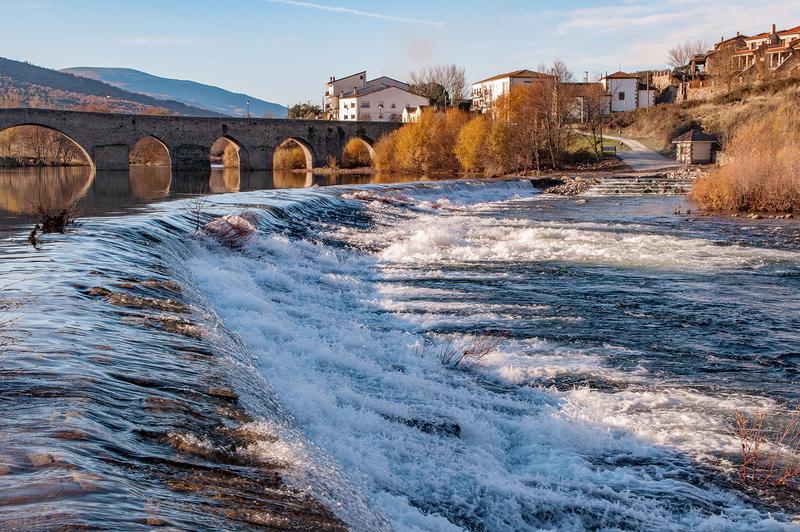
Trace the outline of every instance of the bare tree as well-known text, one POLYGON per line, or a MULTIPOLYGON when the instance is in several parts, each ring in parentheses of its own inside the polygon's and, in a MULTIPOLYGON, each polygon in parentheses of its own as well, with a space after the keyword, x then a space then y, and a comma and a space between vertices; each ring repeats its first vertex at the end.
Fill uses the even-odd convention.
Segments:
POLYGON ((587 86, 579 100, 581 106, 582 130, 578 132, 591 143, 595 158, 599 162, 602 158, 603 132, 603 127, 610 108, 610 98, 601 85, 597 84, 587 86))
POLYGON ((685 67, 695 55, 706 53, 710 46, 706 42, 699 40, 695 41, 687 41, 678 44, 668 52, 668 63, 675 68, 685 67))
POLYGON ((442 100, 434 103, 452 104, 466 97, 466 84, 465 69, 454 64, 448 64, 422 68, 417 71, 411 72, 409 76, 409 84, 419 92, 433 100, 442 100))

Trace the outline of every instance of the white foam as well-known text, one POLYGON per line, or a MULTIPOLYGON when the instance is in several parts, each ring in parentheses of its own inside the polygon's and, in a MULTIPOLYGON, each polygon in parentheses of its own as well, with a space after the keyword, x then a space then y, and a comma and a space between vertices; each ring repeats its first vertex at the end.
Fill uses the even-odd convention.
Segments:
MULTIPOLYGON (((545 528, 597 528, 714 529, 776 526, 776 522, 723 489, 697 483, 692 458, 732 451, 730 415, 735 411, 765 405, 749 397, 715 397, 679 388, 646 386, 650 377, 642 367, 631 371, 611 370, 605 361, 621 349, 610 345, 586 351, 535 339, 504 342, 464 371, 443 366, 437 355, 439 345, 454 338, 420 334, 436 320, 513 319, 513 310, 474 303, 452 303, 436 299, 459 293, 457 289, 428 291, 402 284, 404 278, 420 277, 420 269, 441 278, 438 261, 553 261, 648 268, 717 268, 756 266, 766 260, 795 260, 791 254, 715 246, 708 241, 629 233, 622 229, 475 217, 469 210, 441 209, 435 214, 372 202, 382 216, 375 230, 340 230, 328 234, 379 252, 365 253, 272 235, 255 237, 241 252, 201 247, 185 265, 231 330, 239 334, 258 360, 259 368, 305 435, 339 463, 355 486, 362 486, 372 504, 400 530, 451 530, 472 526, 493 530, 545 528), (579 374, 614 384, 609 392, 582 387, 566 391, 534 389, 538 381, 579 374)), ((247 450, 291 464, 294 469, 315 468, 312 452, 286 433, 279 448, 253 446, 247 450)), ((337 514, 356 529, 343 496, 337 514)))
POLYGON ((769 262, 788 261, 797 262, 800 257, 794 252, 746 247, 736 245, 721 247, 701 238, 684 238, 660 234, 651 234, 599 224, 570 224, 521 220, 499 220, 463 214, 451 215, 424 215, 412 223, 398 227, 384 238, 389 244, 381 253, 381 259, 402 264, 413 263, 507 261, 544 262, 653 269, 687 270, 701 272, 730 268, 757 267, 769 262))

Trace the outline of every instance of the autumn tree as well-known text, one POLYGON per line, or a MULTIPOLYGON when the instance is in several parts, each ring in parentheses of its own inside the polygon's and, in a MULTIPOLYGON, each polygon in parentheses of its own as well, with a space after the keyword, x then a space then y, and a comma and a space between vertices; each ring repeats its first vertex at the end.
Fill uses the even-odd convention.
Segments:
POLYGON ((491 128, 490 118, 483 114, 474 117, 466 123, 459 133, 455 144, 454 151, 457 159, 462 169, 468 172, 485 172, 489 162, 488 143, 488 139, 491 128))

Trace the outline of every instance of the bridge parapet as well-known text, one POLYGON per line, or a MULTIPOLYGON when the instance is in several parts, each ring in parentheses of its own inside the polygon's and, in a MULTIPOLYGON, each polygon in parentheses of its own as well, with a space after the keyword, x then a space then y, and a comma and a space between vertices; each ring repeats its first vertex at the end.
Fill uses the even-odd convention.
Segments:
POLYGON ((163 116, 116 114, 22 108, 18 109, 0 109, 0 132, 11 127, 26 125, 42 126, 62 133, 79 145, 98 170, 124 170, 128 168, 128 153, 141 138, 151 136, 162 142, 169 150, 173 167, 178 169, 209 166, 209 151, 214 142, 224 137, 235 143, 244 151, 243 158, 252 170, 271 170, 275 150, 288 139, 295 139, 308 149, 315 164, 323 162, 329 157, 341 158, 345 145, 351 138, 358 137, 372 143, 384 135, 398 128, 402 124, 379 122, 343 122, 308 120, 163 116))

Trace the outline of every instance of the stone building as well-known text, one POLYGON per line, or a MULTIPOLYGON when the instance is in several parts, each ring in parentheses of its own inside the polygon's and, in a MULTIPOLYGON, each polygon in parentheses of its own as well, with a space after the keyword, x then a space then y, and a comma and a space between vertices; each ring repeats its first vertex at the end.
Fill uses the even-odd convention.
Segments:
POLYGON ((693 129, 676 138, 672 142, 676 147, 676 160, 683 164, 707 164, 713 162, 717 138, 713 136, 709 135, 698 129, 693 129))

